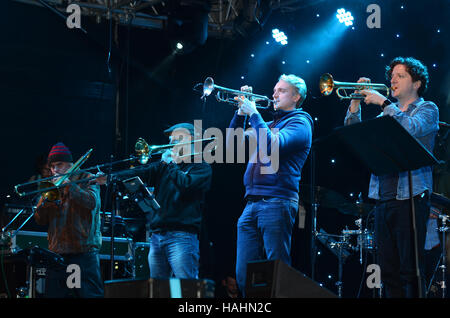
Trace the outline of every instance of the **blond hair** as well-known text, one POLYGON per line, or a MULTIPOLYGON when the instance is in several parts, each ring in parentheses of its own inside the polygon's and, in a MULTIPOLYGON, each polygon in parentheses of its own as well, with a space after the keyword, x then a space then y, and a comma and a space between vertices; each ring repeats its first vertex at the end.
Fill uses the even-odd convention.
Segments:
POLYGON ((307 87, 305 81, 301 78, 297 76, 292 74, 286 75, 287 74, 282 74, 279 78, 279 80, 282 80, 288 83, 294 87, 296 93, 300 95, 300 98, 296 106, 298 109, 302 104, 306 98, 307 92, 307 87))

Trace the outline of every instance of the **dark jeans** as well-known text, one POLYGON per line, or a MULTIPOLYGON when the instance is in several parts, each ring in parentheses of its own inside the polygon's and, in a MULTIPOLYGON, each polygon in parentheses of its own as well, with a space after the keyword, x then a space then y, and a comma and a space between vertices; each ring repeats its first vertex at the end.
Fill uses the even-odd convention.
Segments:
MULTIPOLYGON (((404 298, 419 297, 414 252, 414 239, 411 218, 410 200, 394 200, 384 203, 378 203, 375 210, 375 233, 378 261, 381 271, 381 277, 383 284, 386 298, 404 298)), ((430 212, 429 195, 419 195, 414 198, 416 222, 417 248, 418 252, 419 268, 421 277, 422 297, 425 292, 424 250, 427 226, 427 222, 430 212)))
POLYGON ((104 297, 103 282, 101 275, 98 252, 86 252, 88 253, 72 254, 68 254, 62 255, 67 266, 63 268, 51 268, 47 269, 46 289, 46 298, 100 298, 104 297), (80 272, 80 280, 79 288, 77 287, 68 286, 68 280, 71 282, 76 282, 72 278, 76 271, 70 270, 67 272, 69 264, 75 264, 79 266, 80 272))
POLYGON ((272 260, 280 260, 289 265, 291 261, 290 253, 292 230, 295 219, 298 209, 298 202, 294 200, 283 199, 279 198, 269 198, 260 200, 255 202, 249 201, 238 221, 236 272, 236 279, 240 290, 243 296, 245 296, 245 288, 247 264, 250 261, 254 261, 267 259, 272 260))

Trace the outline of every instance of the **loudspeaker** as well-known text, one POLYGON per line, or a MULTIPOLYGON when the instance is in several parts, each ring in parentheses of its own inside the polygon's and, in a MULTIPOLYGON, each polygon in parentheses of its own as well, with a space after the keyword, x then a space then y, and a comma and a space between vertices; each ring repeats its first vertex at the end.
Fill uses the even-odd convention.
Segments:
POLYGON ((246 297, 251 298, 336 298, 337 296, 327 289, 322 287, 314 281, 305 275, 279 260, 273 261, 261 261, 249 262, 247 265, 246 290, 246 297))
POLYGON ((152 278, 148 279, 133 279, 111 280, 104 282, 104 297, 107 298, 213 298, 214 296, 215 283, 213 281, 204 279, 200 280, 190 279, 155 279, 152 278))

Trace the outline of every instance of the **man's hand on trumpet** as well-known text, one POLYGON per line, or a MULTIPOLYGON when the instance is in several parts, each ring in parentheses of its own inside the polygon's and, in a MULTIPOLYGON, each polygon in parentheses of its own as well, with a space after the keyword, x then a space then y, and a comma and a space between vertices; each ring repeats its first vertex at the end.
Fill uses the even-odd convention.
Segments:
MULTIPOLYGON (((255 101, 252 101, 248 99, 243 96, 237 96, 233 98, 239 102, 238 108, 238 115, 246 115, 250 116, 254 114, 254 113, 258 113, 255 101)), ((246 86, 241 87, 241 91, 245 92, 252 93, 252 87, 250 86, 244 85, 246 86)))
POLYGON ((384 101, 388 100, 387 99, 387 98, 375 90, 367 89, 369 90, 363 90, 359 93, 365 96, 364 102, 367 104, 374 104, 379 106, 383 105, 384 101))
MULTIPOLYGON (((360 107, 360 100, 358 99, 352 99, 351 102, 350 107, 350 111, 353 113, 355 113, 359 111, 360 107)), ((357 83, 370 83, 371 81, 370 79, 365 77, 362 77, 358 79, 357 83)), ((354 93, 357 94, 362 94, 360 90, 355 90, 354 93)))

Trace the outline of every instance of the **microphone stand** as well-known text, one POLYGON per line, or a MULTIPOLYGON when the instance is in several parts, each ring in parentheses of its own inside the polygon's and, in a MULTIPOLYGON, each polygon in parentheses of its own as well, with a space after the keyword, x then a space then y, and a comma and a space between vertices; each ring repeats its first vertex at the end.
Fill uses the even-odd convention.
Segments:
POLYGON ((311 148, 310 158, 311 168, 311 191, 310 195, 311 205, 311 220, 312 224, 311 229, 311 277, 314 281, 315 277, 315 273, 316 253, 317 248, 316 247, 317 225, 317 210, 319 205, 317 199, 315 192, 315 150, 314 145, 311 148))

